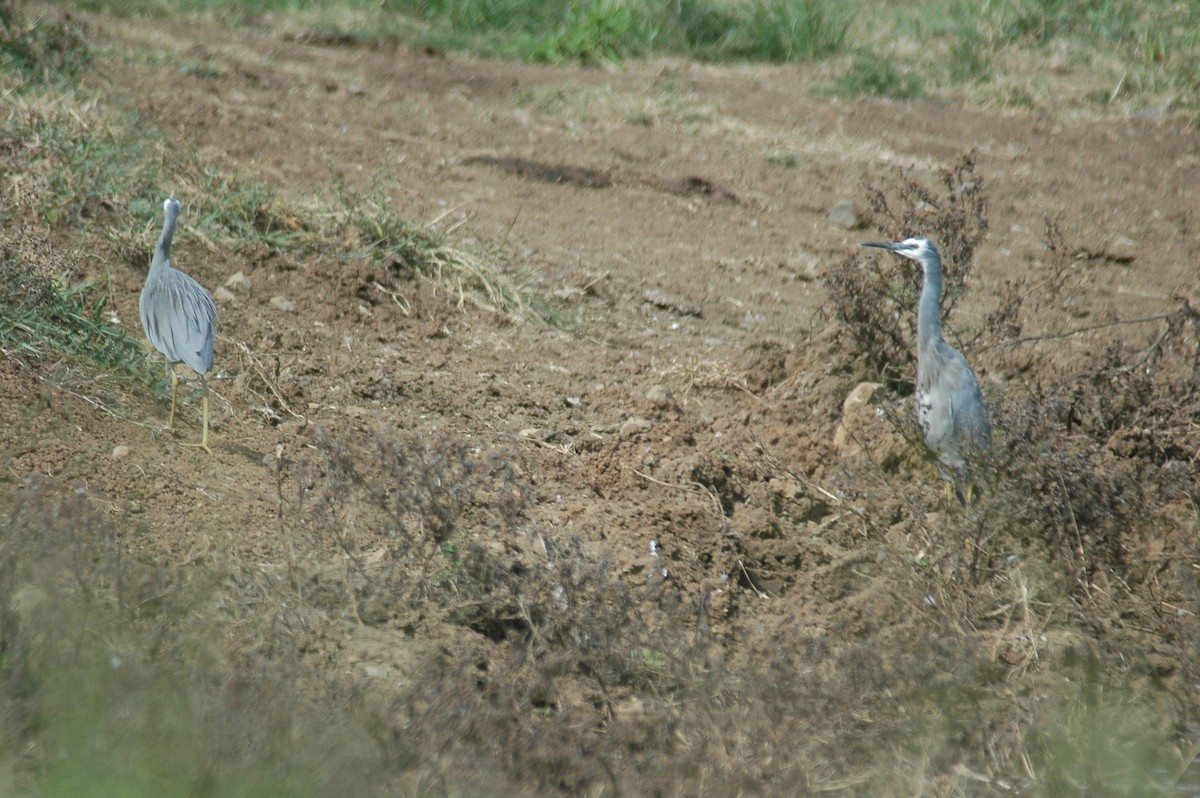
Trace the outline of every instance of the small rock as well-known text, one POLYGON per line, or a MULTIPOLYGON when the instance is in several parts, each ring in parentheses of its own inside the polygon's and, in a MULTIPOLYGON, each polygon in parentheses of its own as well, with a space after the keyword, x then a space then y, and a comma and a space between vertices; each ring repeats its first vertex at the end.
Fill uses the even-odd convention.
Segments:
POLYGON ((130 451, 129 447, 125 445, 116 445, 112 451, 112 459, 116 460, 120 460, 125 458, 129 455, 130 451))
POLYGON ((1163 105, 1150 104, 1143 107, 1134 114, 1134 117, 1142 120, 1155 121, 1161 120, 1169 110, 1171 104, 1163 105))
POLYGON ((238 294, 245 295, 249 295, 251 288, 251 284, 249 278, 241 271, 239 271, 229 277, 225 282, 224 287, 238 294))
POLYGON ((853 203, 848 200, 843 200, 836 203, 831 210, 828 217, 830 222, 835 225, 847 229, 855 229, 859 227, 861 223, 855 211, 853 203))
POLYGON ((867 425, 873 421, 874 412, 868 409, 879 402, 878 393, 883 384, 866 382, 856 386, 844 400, 842 418, 835 432, 833 444, 836 451, 844 455, 858 450, 858 442, 863 440, 867 425))
POLYGON ((389 674, 391 669, 386 666, 374 663, 364 663, 363 668, 364 674, 369 678, 386 678, 389 674))
POLYGON ((661 384, 654 386, 647 391, 646 398, 654 402, 662 404, 674 404, 673 395, 669 388, 661 384))
POLYGON ((855 387, 843 402, 843 423, 860 408, 869 405, 877 404, 876 397, 877 391, 883 387, 881 383, 865 382, 855 387))
POLYGON ((213 293, 214 299, 223 304, 226 304, 237 301, 237 297, 233 293, 223 286, 219 286, 213 293))
POLYGON ((820 258, 814 253, 806 252, 799 255, 790 257, 783 261, 782 265, 794 278, 804 282, 810 282, 819 279, 823 272, 820 258))
POLYGON ((634 416, 625 421, 621 426, 618 433, 622 437, 630 437, 640 432, 647 431, 653 427, 653 422, 638 416, 634 416))
POLYGON ((270 304, 275 307, 285 312, 291 313, 295 311, 295 306, 293 302, 285 297, 280 295, 270 298, 270 304))

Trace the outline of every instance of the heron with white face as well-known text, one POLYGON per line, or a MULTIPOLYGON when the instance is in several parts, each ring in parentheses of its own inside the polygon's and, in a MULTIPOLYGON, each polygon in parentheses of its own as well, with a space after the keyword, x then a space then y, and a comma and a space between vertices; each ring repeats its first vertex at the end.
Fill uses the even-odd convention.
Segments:
POLYGON ((181 205, 172 197, 164 202, 164 225, 154 252, 146 282, 140 296, 139 313, 143 328, 154 347, 167 359, 172 381, 172 401, 168 429, 174 429, 178 381, 174 365, 181 361, 198 374, 202 384, 203 428, 201 443, 187 444, 212 453, 208 446, 209 410, 205 375, 212 369, 215 331, 217 316, 215 304, 209 292, 187 274, 173 267, 170 258, 170 247, 181 205))
POLYGON ((942 267, 939 252, 930 239, 917 237, 894 243, 865 243, 861 246, 886 249, 919 263, 923 270, 923 283, 917 309, 917 374, 916 387, 917 415, 928 448, 937 456, 943 476, 949 478, 946 467, 962 475, 966 469, 968 456, 989 448, 991 443, 991 427, 976 376, 962 354, 944 340, 940 314, 942 267))

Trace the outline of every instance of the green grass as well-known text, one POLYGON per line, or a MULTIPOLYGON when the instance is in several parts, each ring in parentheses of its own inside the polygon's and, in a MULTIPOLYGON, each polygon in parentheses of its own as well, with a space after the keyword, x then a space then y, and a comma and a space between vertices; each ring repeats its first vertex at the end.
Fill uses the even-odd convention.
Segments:
POLYGON ((0 234, 0 348, 7 354, 27 362, 57 360, 64 356, 73 361, 90 363, 92 368, 145 384, 153 384, 161 375, 146 359, 137 333, 112 324, 106 311, 107 297, 103 284, 90 282, 75 286, 65 286, 49 273, 42 272, 30 257, 21 239, 0 234))
POLYGON ((49 15, 27 15, 18 10, 16 0, 0 0, 0 73, 10 85, 21 86, 27 83, 53 82, 76 74, 88 62, 88 52, 81 29, 65 19, 49 15))
POLYGON ((839 93, 848 96, 870 95, 898 99, 910 99, 921 95, 921 81, 915 74, 898 72, 893 60, 867 51, 862 51, 856 55, 850 69, 845 72, 839 77, 837 85, 839 93))
POLYGON ((952 0, 923 0, 907 4, 864 3, 859 10, 850 45, 866 47, 880 56, 891 55, 900 71, 918 75, 927 94, 998 83, 983 89, 982 96, 1010 104, 1008 98, 1025 98, 1015 103, 1035 102, 1040 93, 1057 108, 1067 103, 1096 107, 1114 101, 1130 101, 1136 106, 1165 99, 1194 110, 1200 103, 1200 5, 1169 0, 1139 3, 1128 0, 1086 0, 1078 4, 1061 0, 1000 0, 983 4, 952 0), (1054 80, 1050 88, 1038 87, 1037 80, 1054 80))
MULTIPOLYGON (((848 96, 883 96, 899 99, 964 92, 981 100, 1009 105, 1102 106, 1118 100, 1136 107, 1154 103, 1193 109, 1200 107, 1200 4, 1168 0, 1139 3, 1132 0, 998 0, 983 4, 957 0, 914 0, 900 4, 878 0, 678 0, 584 0, 575 3, 540 0, 325 0, 319 3, 293 0, 82 0, 83 7, 121 14, 195 15, 229 24, 269 25, 312 40, 337 45, 388 43, 429 46, 532 61, 590 63, 673 54, 707 61, 830 62, 835 69, 846 63, 845 75, 832 78, 829 88, 848 96)), ((0 56, 20 65, 23 74, 46 74, 49 67, 66 58, 78 66, 77 49, 49 48, 42 56, 15 47, 0 56)))
POLYGON ((718 0, 681 0, 677 3, 654 0, 582 0, 578 2, 547 2, 543 0, 383 0, 346 0, 313 4, 289 0, 185 0, 176 4, 160 0, 85 0, 84 7, 118 13, 201 14, 231 22, 253 24, 266 12, 293 16, 316 37, 325 40, 413 42, 535 61, 613 61, 655 54, 680 54, 707 60, 753 60, 788 62, 822 57, 839 51, 854 16, 832 0, 750 0, 746 2, 722 2, 718 0))

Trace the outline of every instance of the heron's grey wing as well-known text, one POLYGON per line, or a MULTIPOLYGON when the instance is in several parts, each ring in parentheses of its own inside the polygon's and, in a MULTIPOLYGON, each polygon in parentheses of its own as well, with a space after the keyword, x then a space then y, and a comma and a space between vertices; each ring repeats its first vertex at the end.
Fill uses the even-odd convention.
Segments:
POLYGON ((970 443, 981 449, 989 447, 991 442, 991 427, 982 395, 977 379, 964 357, 955 350, 954 356, 947 359, 946 368, 944 372, 945 386, 953 409, 952 414, 953 436, 959 443, 959 448, 970 443))
POLYGON ((146 285, 139 308, 146 333, 152 344, 171 362, 183 362, 199 374, 205 374, 212 369, 216 316, 216 306, 207 291, 189 276, 176 269, 163 273, 162 279, 146 285))
POLYGON ((925 370, 919 369, 918 390, 918 414, 928 447, 936 454, 942 463, 959 470, 965 466, 964 450, 971 447, 986 448, 990 443, 990 427, 977 381, 965 358, 942 340, 937 347, 927 354, 925 370))

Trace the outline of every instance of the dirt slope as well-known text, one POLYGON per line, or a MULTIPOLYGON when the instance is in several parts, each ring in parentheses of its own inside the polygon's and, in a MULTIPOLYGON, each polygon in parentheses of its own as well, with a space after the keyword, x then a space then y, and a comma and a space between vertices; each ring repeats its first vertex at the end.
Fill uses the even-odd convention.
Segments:
MULTIPOLYGON (((139 399, 131 419, 111 419, 16 372, 0 383, 15 402, 39 395, 54 411, 5 425, 11 473, 45 473, 82 485, 126 520, 130 548, 154 562, 212 564, 258 578, 295 568, 296 497, 321 434, 366 445, 373 437, 450 434, 506 461, 529 498, 518 524, 477 522, 469 534, 503 558, 532 562, 545 555, 545 539, 574 536, 624 584, 657 589, 656 613, 667 599, 694 603, 698 631, 728 642, 728 659, 750 661, 784 644, 809 653, 808 669, 839 668, 848 645, 888 651, 940 627, 983 639, 1003 668, 1008 628, 965 628, 913 570, 944 525, 936 471, 916 458, 896 475, 843 460, 832 444, 846 395, 867 378, 831 316, 822 276, 874 231, 838 227, 828 217, 838 200, 852 200, 867 224, 862 180, 878 181, 907 166, 922 181, 973 149, 990 198, 990 231, 951 326, 964 334, 979 328, 1016 276, 1032 285, 1021 332, 1027 336, 1168 312, 1175 293, 1194 291, 1200 136, 1170 121, 1050 116, 933 103, 844 100, 821 94, 803 67, 714 66, 668 61, 610 69, 526 65, 391 48, 351 48, 168 21, 93 19, 87 21, 101 52, 87 86, 152 118, 176 146, 223 173, 255 175, 297 204, 379 184, 403 217, 457 228, 458 241, 496 249, 558 320, 552 327, 512 320, 429 280, 401 280, 388 286, 363 262, 291 258, 266 251, 222 252, 192 234, 186 204, 174 252, 177 264, 213 290, 241 270, 252 288, 220 302, 213 457, 153 433, 167 408, 139 399), (1070 241, 1101 255, 1074 266, 1063 299, 1035 295, 1047 263, 1043 220, 1055 218, 1070 241), (871 516, 875 497, 912 494, 886 518, 871 516), (123 460, 109 456, 115 443, 130 447, 123 460), (270 303, 282 295, 294 312, 270 303)), ((413 610, 360 626, 348 601, 334 590, 308 643, 330 670, 353 680, 413 671, 428 651, 463 652, 501 637, 413 610)), ((1144 346, 1160 329, 1149 323, 1031 342, 1017 350, 981 349, 974 359, 991 397, 1071 373, 1116 337, 1144 346)), ((116 265, 114 302, 124 323, 134 324, 143 272, 116 265)), ((319 576, 343 570, 338 544, 328 541, 300 557, 312 595, 319 576)), ((854 791, 834 778, 848 768, 815 766, 807 786, 854 791)), ((1195 541, 1195 518, 1184 511, 1163 551, 1195 541)), ((1152 631, 1138 643, 1170 663, 1180 649, 1152 631)), ((195 401, 183 410, 182 439, 199 433, 195 401)), ((631 693, 615 697, 617 713, 636 713, 631 693)), ((382 551, 386 541, 361 540, 362 553, 382 551)), ((1056 658, 1053 630, 1040 656, 1056 658)))

